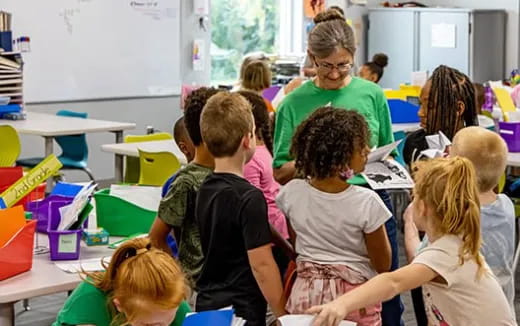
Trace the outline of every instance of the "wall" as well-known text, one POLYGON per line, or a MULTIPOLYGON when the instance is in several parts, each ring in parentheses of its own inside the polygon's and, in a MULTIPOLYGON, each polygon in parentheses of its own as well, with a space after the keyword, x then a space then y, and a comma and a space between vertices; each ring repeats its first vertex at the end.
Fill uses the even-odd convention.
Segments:
POLYGON ((504 9, 508 12, 506 31, 506 76, 510 73, 512 69, 520 67, 520 57, 519 53, 520 47, 520 27, 519 23, 520 11, 520 0, 496 0, 492 1, 484 0, 424 0, 423 3, 430 6, 452 6, 476 9, 504 9))
MULTIPOLYGON (((137 123, 137 129, 125 133, 136 134, 145 134, 146 126, 150 125, 157 129, 170 132, 174 122, 182 115, 180 109, 178 96, 158 98, 122 99, 96 101, 36 104, 26 106, 28 111, 43 112, 53 114, 61 109, 75 110, 88 113, 90 118, 118 121, 133 122, 137 123)), ((210 45, 209 20, 207 22, 207 31, 201 30, 198 26, 198 17, 193 14, 193 2, 180 0, 181 4, 181 72, 183 83, 209 84, 210 76, 209 43, 210 45), (191 60, 192 43, 194 38, 200 38, 206 40, 205 57, 207 58, 205 72, 193 72, 191 60)), ((89 166, 93 171, 95 177, 100 180, 114 178, 114 155, 102 152, 100 148, 102 144, 115 143, 115 136, 110 133, 95 133, 86 135, 89 146, 89 166)), ((43 156, 44 152, 44 143, 41 137, 22 135, 22 157, 43 156)), ((66 178, 70 181, 88 180, 83 172, 66 172, 66 178)), ((59 150, 55 142, 55 153, 59 154, 59 150)))

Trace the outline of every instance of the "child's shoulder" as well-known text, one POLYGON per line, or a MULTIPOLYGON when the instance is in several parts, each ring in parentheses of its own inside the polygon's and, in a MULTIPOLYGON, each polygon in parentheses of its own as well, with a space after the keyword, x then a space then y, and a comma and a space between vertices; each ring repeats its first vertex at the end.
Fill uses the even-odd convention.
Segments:
POLYGON ((173 182, 171 186, 188 185, 192 185, 196 184, 200 185, 209 174, 213 173, 211 169, 195 164, 191 163, 181 169, 177 174, 177 176, 173 182))

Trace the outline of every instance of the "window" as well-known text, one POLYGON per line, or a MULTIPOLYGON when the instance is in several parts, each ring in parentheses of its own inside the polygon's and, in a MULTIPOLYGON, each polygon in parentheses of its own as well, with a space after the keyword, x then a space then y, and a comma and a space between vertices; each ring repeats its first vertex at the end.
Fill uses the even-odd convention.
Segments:
POLYGON ((233 84, 237 80, 239 68, 243 55, 251 52, 260 51, 267 53, 277 53, 277 36, 279 28, 279 4, 281 0, 213 0, 211 10, 212 39, 210 51, 212 68, 211 73, 211 79, 213 84, 233 84))

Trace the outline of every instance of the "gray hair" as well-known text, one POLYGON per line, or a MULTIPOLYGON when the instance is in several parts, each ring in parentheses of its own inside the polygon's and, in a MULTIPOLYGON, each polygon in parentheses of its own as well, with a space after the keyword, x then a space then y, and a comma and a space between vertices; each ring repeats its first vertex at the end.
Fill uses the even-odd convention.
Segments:
POLYGON ((308 39, 308 49, 311 54, 319 58, 324 58, 330 56, 336 48, 343 48, 350 52, 354 56, 356 50, 355 41, 355 37, 352 29, 346 22, 343 16, 336 10, 328 10, 317 15, 313 20, 316 24, 309 34, 308 39))

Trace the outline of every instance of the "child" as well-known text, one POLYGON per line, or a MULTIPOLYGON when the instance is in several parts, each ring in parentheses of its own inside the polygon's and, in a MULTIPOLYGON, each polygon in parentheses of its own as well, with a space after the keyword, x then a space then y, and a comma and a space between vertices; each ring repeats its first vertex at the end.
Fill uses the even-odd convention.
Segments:
POLYGON ((496 133, 480 127, 468 127, 459 131, 454 138, 450 155, 468 158, 473 164, 477 172, 481 213, 481 227, 483 240, 482 253, 499 282, 514 313, 514 296, 513 265, 515 242, 515 213, 514 206, 510 199, 504 194, 495 194, 493 190, 497 185, 500 178, 505 172, 508 150, 505 141, 496 133))
POLYGON ((239 82, 233 87, 232 91, 237 91, 241 89, 245 74, 245 69, 251 62, 259 60, 262 61, 266 61, 266 63, 269 59, 266 55, 266 54, 260 51, 259 52, 255 52, 249 53, 245 55, 241 64, 239 74, 239 82))
MULTIPOLYGON (((367 188, 351 185, 345 182, 351 175, 363 172, 369 151, 368 145, 368 127, 363 117, 358 112, 330 107, 324 107, 317 110, 299 126, 293 138, 291 150, 297 169, 306 179, 293 179, 282 189, 277 199, 277 203, 289 220, 296 251, 299 255, 297 259, 297 278, 287 304, 287 312, 294 314, 302 314, 312 306, 329 302, 358 286, 379 273, 388 271, 391 263, 391 250, 384 224, 392 215, 383 202, 375 192, 367 188)), ((381 301, 368 306, 364 306, 345 317, 362 325, 381 325, 381 301)))
POLYGON ((195 220, 194 213, 196 194, 202 182, 212 171, 214 164, 213 157, 208 151, 201 138, 199 122, 203 107, 208 99, 219 91, 215 89, 203 87, 192 92, 186 99, 184 121, 190 137, 195 147, 195 155, 193 161, 179 171, 168 192, 161 201, 157 216, 150 230, 150 237, 153 245, 170 253, 166 238, 173 228, 179 251, 179 260, 188 278, 193 286, 200 273, 203 259, 198 227, 195 220))
POLYGON ((359 73, 359 76, 364 79, 371 81, 377 84, 381 79, 384 73, 384 69, 388 64, 388 56, 382 53, 378 53, 373 56, 372 61, 368 62, 361 66, 359 73))
POLYGON ((86 325, 106 326, 131 324, 135 326, 154 325, 162 325, 181 326, 187 312, 191 312, 188 305, 183 301, 187 293, 186 281, 180 268, 171 256, 162 251, 151 247, 149 239, 145 238, 137 238, 124 243, 116 250, 104 272, 88 273, 86 279, 71 294, 58 314, 57 319, 53 326, 86 325))
POLYGON ((423 88, 420 95, 420 101, 421 105, 418 114, 420 121, 421 129, 408 135, 405 141, 403 152, 404 159, 408 166, 417 159, 423 150, 428 149, 428 145, 426 141, 426 135, 432 135, 441 131, 451 140, 457 131, 465 127, 478 125, 474 87, 468 76, 453 68, 441 65, 434 72, 423 88))
POLYGON ((195 147, 187 131, 184 120, 184 117, 180 117, 176 122, 173 129, 174 140, 181 151, 185 156, 188 163, 192 161, 195 155, 195 147))
POLYGON ((278 194, 280 187, 278 183, 274 180, 272 166, 272 134, 270 124, 269 117, 265 103, 259 95, 246 91, 240 91, 239 94, 246 98, 252 106, 253 115, 256 129, 256 149, 254 154, 250 161, 244 166, 244 178, 263 192, 268 206, 268 219, 271 225, 281 234, 284 239, 289 239, 286 219, 284 215, 278 208, 274 200, 278 194))
MULTIPOLYGON (((242 81, 241 89, 243 90, 255 92, 261 96, 263 91, 271 86, 272 75, 266 60, 256 60, 249 63, 244 69, 244 75, 242 81)), ((267 107, 268 112, 274 112, 273 106, 269 100, 264 99, 267 107)))
POLYGON ((254 153, 256 144, 254 120, 251 111, 251 105, 241 95, 234 93, 219 93, 208 101, 201 116, 201 130, 203 139, 208 149, 215 158, 215 172, 206 179, 200 188, 197 200, 196 211, 204 257, 204 264, 197 286, 197 311, 213 310, 233 305, 236 315, 245 319, 250 326, 265 326, 266 308, 266 299, 276 317, 286 314, 284 308, 285 303, 279 271, 273 258, 271 248, 271 234, 267 217, 267 206, 262 192, 243 178, 244 165, 250 160, 254 153))
MULTIPOLYGON (((185 156, 187 164, 193 160, 195 153, 195 147, 188 134, 184 122, 184 117, 180 117, 176 122, 173 129, 174 140, 181 151, 185 156)), ((162 187, 162 197, 164 197, 178 174, 177 172, 167 180, 162 187)))
POLYGON ((311 308, 307 312, 318 314, 313 326, 336 325, 350 312, 422 285, 426 304, 429 325, 516 325, 510 308, 503 292, 479 252, 481 244, 480 231, 480 206, 475 169, 469 160, 461 157, 435 159, 427 162, 418 162, 415 178, 414 199, 412 205, 416 224, 419 229, 425 231, 430 241, 427 247, 419 251, 412 263, 393 272, 376 276, 365 284, 328 304, 311 308))

